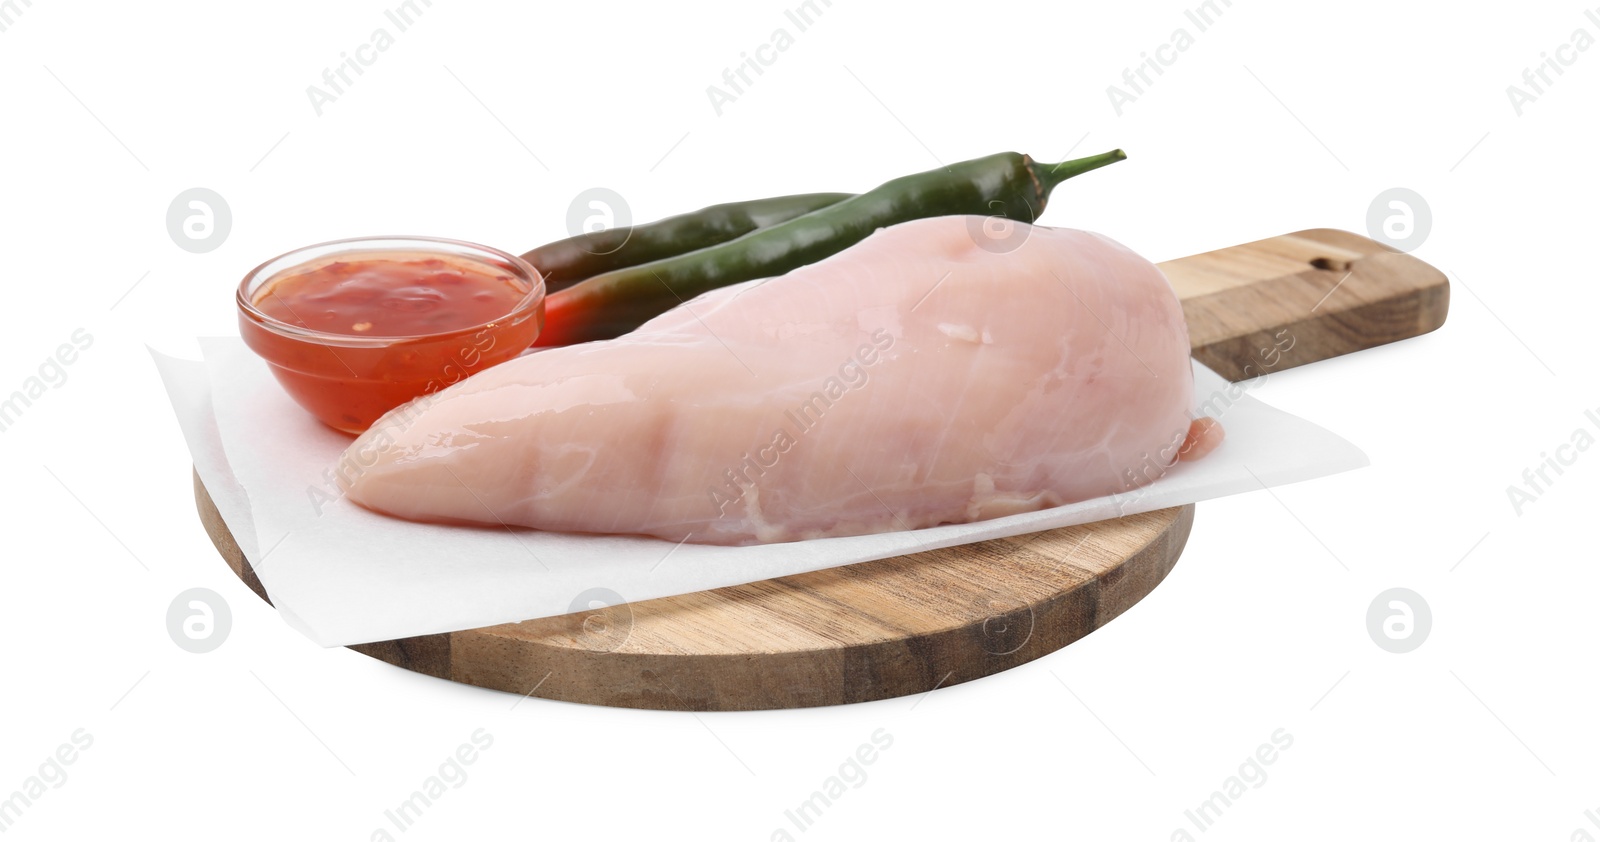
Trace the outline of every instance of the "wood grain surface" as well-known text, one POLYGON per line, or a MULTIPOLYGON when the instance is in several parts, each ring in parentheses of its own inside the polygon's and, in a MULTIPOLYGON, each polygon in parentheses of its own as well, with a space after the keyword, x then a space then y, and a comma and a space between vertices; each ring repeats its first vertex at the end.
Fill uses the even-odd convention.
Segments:
MULTIPOLYGON (((1189 505, 1129 517, 563 616, 349 647, 377 659, 431 676, 540 698, 628 707, 679 710, 742 710, 841 704, 927 692, 1008 669, 1059 649, 1119 616, 1156 587, 1176 563, 1190 532, 1196 507, 1189 505)), ((1444 323, 1449 286, 1441 273, 1421 261, 1349 232, 1318 228, 1161 263, 1183 303, 1195 357, 1230 379, 1241 380, 1429 332, 1444 323)), ((196 475, 195 492, 201 521, 228 565, 262 599, 269 599, 196 475)))

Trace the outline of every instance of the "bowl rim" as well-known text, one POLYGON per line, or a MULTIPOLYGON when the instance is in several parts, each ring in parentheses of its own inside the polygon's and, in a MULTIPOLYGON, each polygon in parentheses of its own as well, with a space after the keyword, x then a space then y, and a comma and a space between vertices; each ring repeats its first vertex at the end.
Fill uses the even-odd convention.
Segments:
POLYGON ((316 344, 356 348, 379 348, 411 342, 429 341, 481 332, 507 321, 519 323, 535 313, 546 297, 545 283, 538 269, 521 257, 487 245, 451 238, 416 235, 374 235, 336 239, 295 248, 268 259, 247 272, 236 290, 235 299, 240 315, 262 328, 284 336, 316 344), (531 284, 529 292, 504 314, 482 323, 432 333, 386 336, 362 336, 324 331, 284 322, 261 311, 251 300, 254 285, 263 284, 299 266, 343 252, 439 253, 459 258, 502 261, 531 284), (404 245, 399 247, 383 247, 384 243, 404 245), (301 254, 308 255, 305 259, 290 261, 301 254), (437 249, 429 246, 447 246, 451 249, 437 249))

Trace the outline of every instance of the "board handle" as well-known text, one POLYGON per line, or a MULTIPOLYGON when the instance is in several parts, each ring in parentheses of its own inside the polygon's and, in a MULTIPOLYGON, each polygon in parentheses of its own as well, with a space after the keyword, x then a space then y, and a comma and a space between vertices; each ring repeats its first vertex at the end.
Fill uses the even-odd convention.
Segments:
POLYGON ((1443 325, 1449 308, 1449 285, 1445 274, 1420 259, 1354 233, 1327 228, 1306 230, 1160 263, 1183 304, 1194 357, 1229 380, 1237 381, 1425 334, 1443 325))

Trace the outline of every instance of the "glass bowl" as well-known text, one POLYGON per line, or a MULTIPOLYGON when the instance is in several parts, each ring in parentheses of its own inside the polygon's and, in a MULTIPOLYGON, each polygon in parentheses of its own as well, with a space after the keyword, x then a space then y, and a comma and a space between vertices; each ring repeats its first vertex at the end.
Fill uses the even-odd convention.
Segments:
POLYGON ((405 236, 350 238, 304 247, 273 258, 252 270, 240 283, 236 297, 242 338, 269 366, 276 379, 297 403, 330 427, 355 435, 365 430, 383 414, 418 397, 436 392, 481 370, 516 357, 529 347, 543 328, 545 289, 540 273, 520 257, 489 247, 451 239, 405 236), (256 306, 279 280, 333 263, 421 258, 435 258, 504 276, 528 291, 509 311, 486 322, 431 333, 374 336, 324 331, 280 320, 256 306))

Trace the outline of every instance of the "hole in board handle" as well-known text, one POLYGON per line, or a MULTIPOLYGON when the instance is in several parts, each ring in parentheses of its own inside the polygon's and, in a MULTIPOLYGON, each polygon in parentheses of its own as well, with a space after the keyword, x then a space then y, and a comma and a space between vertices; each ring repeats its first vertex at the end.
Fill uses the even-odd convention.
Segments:
POLYGON ((1309 261, 1311 266, 1319 270, 1347 272, 1351 270, 1352 261, 1346 260, 1340 261, 1325 257, 1318 257, 1309 261))

